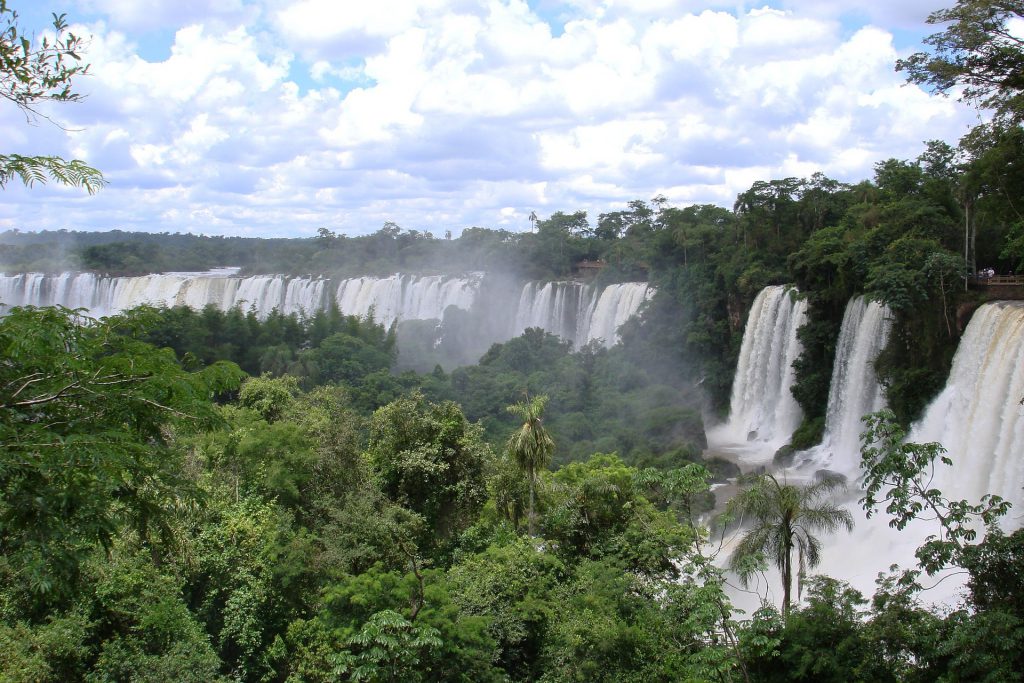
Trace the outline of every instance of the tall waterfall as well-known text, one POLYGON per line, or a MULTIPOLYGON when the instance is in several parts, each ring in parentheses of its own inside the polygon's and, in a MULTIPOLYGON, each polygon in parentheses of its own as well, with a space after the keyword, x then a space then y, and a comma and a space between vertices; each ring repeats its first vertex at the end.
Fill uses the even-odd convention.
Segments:
POLYGON ((585 319, 593 297, 582 283, 570 282, 560 282, 538 283, 529 282, 523 286, 516 311, 514 325, 511 336, 517 336, 529 327, 539 327, 565 340, 573 341, 586 337, 582 329, 585 325, 585 319))
POLYGON ((1021 504, 1024 484, 1024 391, 1024 302, 1005 302, 986 303, 975 312, 958 346, 946 387, 927 409, 922 419, 912 429, 910 439, 915 442, 941 442, 953 462, 953 467, 937 466, 936 487, 952 498, 976 502, 985 494, 996 494, 1016 504, 1021 504))
POLYGON ((520 295, 511 336, 517 336, 528 327, 539 327, 566 340, 571 341, 578 347, 599 339, 607 346, 612 346, 618 339, 618 328, 636 313, 652 292, 646 283, 625 283, 609 285, 602 289, 576 282, 525 283, 520 295))
POLYGON ((618 340, 618 328, 639 311, 640 307, 653 292, 645 283, 622 283, 607 286, 600 294, 587 316, 588 325, 585 334, 577 338, 589 342, 600 339, 609 347, 618 340))
POLYGON ((884 395, 872 365, 888 341, 891 328, 891 316, 887 307, 858 295, 847 303, 838 341, 830 386, 824 437, 821 445, 811 450, 811 458, 816 464, 829 467, 848 474, 858 471, 860 460, 860 435, 863 415, 879 410, 885 406, 884 395))
POLYGON ((770 286, 760 292, 753 303, 747 321, 733 386, 729 421, 719 429, 719 440, 733 442, 752 441, 765 442, 773 446, 781 446, 788 440, 802 419, 802 412, 791 393, 794 375, 792 366, 802 349, 795 332, 806 321, 806 301, 795 298, 796 290, 786 286, 770 286))

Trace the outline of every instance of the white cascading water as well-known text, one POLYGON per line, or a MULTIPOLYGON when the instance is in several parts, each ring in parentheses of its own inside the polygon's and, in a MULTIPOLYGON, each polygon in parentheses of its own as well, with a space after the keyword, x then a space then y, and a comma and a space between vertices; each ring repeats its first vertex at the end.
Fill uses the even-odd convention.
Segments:
MULTIPOLYGON (((223 311, 235 308, 254 311, 259 318, 265 318, 275 309, 285 314, 304 312, 310 314, 326 308, 332 297, 343 314, 365 317, 372 311, 376 321, 388 326, 399 320, 442 320, 449 305, 469 312, 476 301, 482 272, 465 277, 393 275, 389 277, 362 277, 333 281, 321 278, 268 275, 236 277, 237 269, 227 268, 205 273, 171 273, 129 277, 108 277, 85 273, 0 275, 0 314, 6 307, 62 305, 71 308, 85 308, 95 317, 115 314, 142 304, 174 306, 183 305, 199 310, 210 304, 223 311)), ((601 289, 577 282, 525 283, 511 326, 499 341, 521 334, 527 327, 540 327, 579 346, 599 338, 608 347, 618 341, 617 328, 636 313, 653 291, 644 283, 613 284, 601 289)))
POLYGON ((797 298, 795 288, 784 286, 770 286, 762 290, 755 299, 748 316, 732 391, 729 420, 708 433, 709 440, 721 446, 755 441, 764 446, 761 450, 770 457, 772 451, 786 443, 802 420, 802 413, 790 390, 794 379, 793 363, 803 350, 795 333, 806 321, 806 301, 797 298))
POLYGON ((510 336, 517 336, 530 327, 539 327, 572 343, 578 348, 599 338, 605 346, 610 347, 618 341, 618 328, 636 313, 652 292, 646 283, 624 283, 609 285, 602 289, 576 282, 552 282, 548 283, 527 283, 523 286, 510 336))
MULTIPOLYGON (((908 440, 918 443, 939 442, 945 447, 953 465, 936 464, 932 486, 951 499, 978 503, 984 494, 996 494, 1015 504, 1006 522, 1009 528, 1021 527, 1024 479, 1024 350, 1024 302, 1003 302, 986 303, 976 310, 960 341, 946 386, 912 428, 908 440)), ((869 519, 855 502, 861 493, 852 485, 845 504, 857 521, 852 534, 841 533, 823 537, 822 563, 816 572, 842 579, 868 596, 874 590, 875 576, 895 563, 906 569, 917 564, 914 552, 927 536, 940 531, 934 520, 917 520, 901 532, 890 528, 884 509, 869 519)), ((955 604, 963 583, 955 576, 940 580, 933 577, 926 599, 938 603, 955 604)), ((746 610, 758 607, 744 592, 733 596, 746 610)), ((778 577, 771 573, 763 589, 770 594, 778 590, 778 577)), ((860 324, 864 331, 869 317, 866 309, 860 324)), ((885 333, 881 331, 876 335, 880 342, 885 333)))
MULTIPOLYGON (((185 305, 198 310, 210 304, 224 311, 234 308, 253 309, 261 319, 275 309, 283 313, 313 313, 327 307, 330 284, 326 279, 275 275, 232 277, 238 269, 221 269, 205 273, 171 273, 129 277, 107 277, 86 273, 0 275, 0 305, 7 307, 29 305, 38 306, 61 305, 71 308, 87 308, 94 317, 111 315, 142 304, 161 306, 185 305)), ((396 275, 389 278, 358 278, 341 281, 334 295, 341 311, 345 314, 366 316, 373 307, 378 321, 388 325, 396 319, 440 319, 449 304, 469 310, 475 296, 477 280, 470 278, 417 277, 396 275)))
POLYGON ((862 415, 882 409, 885 405, 884 395, 872 364, 888 342, 892 322, 889 308, 859 295, 848 302, 845 312, 838 341, 830 386, 824 435, 821 445, 809 451, 810 460, 818 467, 824 467, 855 477, 860 465, 860 434, 862 430, 862 415))
POLYGON ((605 346, 612 346, 618 339, 618 329, 635 314, 651 294, 650 288, 644 283, 623 283, 606 286, 585 318, 588 324, 585 334, 581 334, 577 339, 585 339, 587 343, 596 340, 604 340, 605 346))
POLYGON ((583 320, 584 316, 582 309, 586 296, 584 284, 574 282, 558 282, 540 283, 528 282, 523 287, 520 295, 511 336, 519 336, 526 328, 538 327, 565 340, 574 341, 580 337, 577 323, 583 320))
POLYGON ((923 417, 911 430, 910 440, 916 442, 939 442, 946 448, 954 466, 936 466, 935 486, 950 497, 977 503, 984 494, 996 494, 1014 503, 1016 507, 1010 514, 1018 520, 1013 526, 1019 526, 1024 480, 1024 382, 1024 302, 1003 301, 985 304, 977 309, 960 341, 946 386, 926 410, 923 417))
POLYGON ((343 280, 338 286, 335 297, 339 310, 348 315, 367 316, 372 309, 376 321, 388 327, 397 320, 417 320, 442 319, 445 308, 452 305, 464 310, 469 310, 475 300, 478 278, 455 278, 440 276, 426 276, 420 277, 397 274, 386 278, 364 277, 343 280))

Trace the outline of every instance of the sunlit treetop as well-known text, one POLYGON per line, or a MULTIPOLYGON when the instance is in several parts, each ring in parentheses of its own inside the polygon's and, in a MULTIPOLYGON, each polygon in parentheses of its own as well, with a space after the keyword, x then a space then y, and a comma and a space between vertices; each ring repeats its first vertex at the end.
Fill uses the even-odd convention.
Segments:
POLYGON ((961 86, 960 99, 975 106, 993 110, 999 119, 1016 123, 1024 119, 1024 36, 1016 30, 1015 23, 1024 20, 1024 0, 960 0, 955 6, 932 13, 927 22, 933 25, 949 24, 944 30, 923 40, 932 50, 917 53, 897 62, 897 70, 908 72, 908 81, 947 94, 961 86))

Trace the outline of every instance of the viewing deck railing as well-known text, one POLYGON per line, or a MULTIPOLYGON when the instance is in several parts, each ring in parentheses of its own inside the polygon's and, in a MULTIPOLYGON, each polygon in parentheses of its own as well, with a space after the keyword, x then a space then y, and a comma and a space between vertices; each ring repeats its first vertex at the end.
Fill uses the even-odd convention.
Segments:
POLYGON ((1024 276, 1020 275, 996 275, 989 277, 971 277, 968 282, 973 286, 985 287, 990 286, 1024 286, 1024 276))
POLYGON ((987 300, 1024 300, 1024 275, 996 275, 989 277, 972 277, 967 280, 969 288, 977 291, 987 300))
POLYGON ((970 277, 967 282, 973 287, 983 288, 990 287, 1024 287, 1024 275, 996 275, 989 277, 970 277))

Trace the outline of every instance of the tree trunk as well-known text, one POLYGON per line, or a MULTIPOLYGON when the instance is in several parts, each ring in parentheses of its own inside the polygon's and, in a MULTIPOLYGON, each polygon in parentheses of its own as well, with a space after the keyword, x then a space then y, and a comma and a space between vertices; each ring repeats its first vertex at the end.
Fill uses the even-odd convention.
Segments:
POLYGON ((790 608, 791 595, 792 573, 791 561, 792 555, 792 547, 788 540, 784 558, 783 567, 783 599, 782 614, 784 624, 788 619, 790 608))
POLYGON ((535 537, 535 510, 534 506, 535 502, 535 482, 533 477, 531 477, 529 483, 529 499, 528 522, 528 532, 531 537, 535 537))

